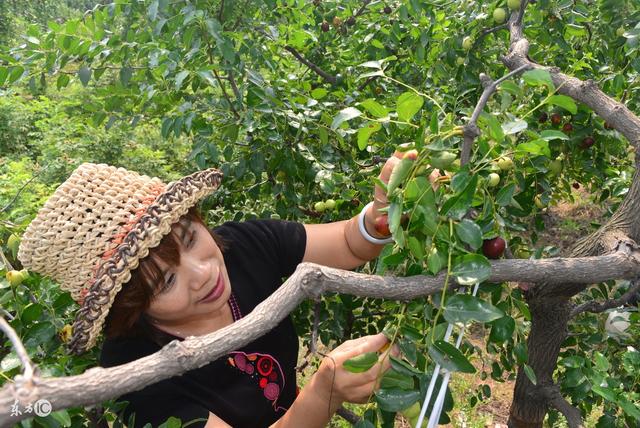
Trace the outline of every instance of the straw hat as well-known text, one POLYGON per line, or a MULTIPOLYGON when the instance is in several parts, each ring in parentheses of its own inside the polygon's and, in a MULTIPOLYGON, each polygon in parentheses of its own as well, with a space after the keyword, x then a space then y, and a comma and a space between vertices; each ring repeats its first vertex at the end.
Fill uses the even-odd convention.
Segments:
POLYGON ((222 180, 222 173, 214 168, 200 171, 166 185, 161 180, 109 165, 85 163, 78 167, 67 180, 58 187, 28 227, 22 238, 18 256, 24 267, 52 278, 81 305, 73 325, 73 333, 68 345, 71 352, 81 354, 92 347, 101 332, 106 317, 116 295, 130 278, 131 272, 148 253, 150 249, 158 245, 163 237, 169 233, 173 224, 201 199, 216 190, 222 180))

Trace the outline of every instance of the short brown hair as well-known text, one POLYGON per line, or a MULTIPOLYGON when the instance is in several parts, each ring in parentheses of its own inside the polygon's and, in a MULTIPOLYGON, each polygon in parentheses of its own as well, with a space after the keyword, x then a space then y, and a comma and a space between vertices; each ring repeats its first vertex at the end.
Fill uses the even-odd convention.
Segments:
MULTIPOLYGON (((170 267, 178 266, 180 259, 179 235, 173 227, 171 232, 165 236, 157 247, 152 248, 136 269, 131 271, 131 279, 123 285, 122 289, 116 296, 105 322, 105 334, 107 338, 144 336, 151 339, 162 346, 168 342, 166 333, 154 328, 147 320, 145 314, 163 281, 163 274, 155 259, 158 259, 170 267)), ((196 207, 192 207, 180 220, 177 224, 179 229, 182 220, 199 223, 206 227, 196 207)), ((220 249, 224 251, 226 245, 225 240, 207 227, 207 229, 220 249)))

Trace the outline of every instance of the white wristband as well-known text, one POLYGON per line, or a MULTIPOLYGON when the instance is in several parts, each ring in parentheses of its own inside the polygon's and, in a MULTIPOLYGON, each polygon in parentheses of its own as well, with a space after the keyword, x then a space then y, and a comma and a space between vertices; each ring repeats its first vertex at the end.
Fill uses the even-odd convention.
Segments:
POLYGON ((391 236, 387 238, 381 239, 376 238, 370 235, 367 231, 364 224, 365 216, 365 212, 374 204, 371 202, 365 206, 361 212, 358 217, 358 223, 360 232, 365 239, 366 240, 371 243, 379 245, 383 245, 389 243, 394 242, 393 237, 391 236))

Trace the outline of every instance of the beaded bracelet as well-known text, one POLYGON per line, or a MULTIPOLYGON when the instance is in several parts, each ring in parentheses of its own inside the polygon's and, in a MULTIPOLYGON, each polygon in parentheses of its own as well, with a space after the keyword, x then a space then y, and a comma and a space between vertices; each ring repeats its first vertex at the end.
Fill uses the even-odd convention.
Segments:
POLYGON ((365 217, 365 213, 369 207, 373 206, 373 202, 371 202, 365 206, 361 212, 358 217, 358 223, 360 231, 362 235, 368 242, 379 245, 383 245, 389 243, 394 242, 392 235, 383 239, 376 238, 370 235, 367 231, 364 223, 365 217))

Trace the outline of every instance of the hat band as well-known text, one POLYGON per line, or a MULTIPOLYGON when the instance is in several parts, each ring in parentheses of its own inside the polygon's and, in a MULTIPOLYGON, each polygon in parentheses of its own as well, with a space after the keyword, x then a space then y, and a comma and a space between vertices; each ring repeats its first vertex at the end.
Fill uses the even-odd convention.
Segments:
POLYGON ((134 211, 128 222, 122 225, 120 232, 109 239, 110 243, 110 248, 105 251, 92 268, 92 276, 87 280, 85 284, 80 290, 80 298, 76 301, 82 306, 91 287, 95 282, 101 265, 112 257, 116 251, 118 246, 122 243, 133 227, 147 211, 149 206, 155 202, 159 195, 165 191, 166 187, 162 184, 156 184, 149 189, 149 195, 142 199, 140 207, 134 211))

